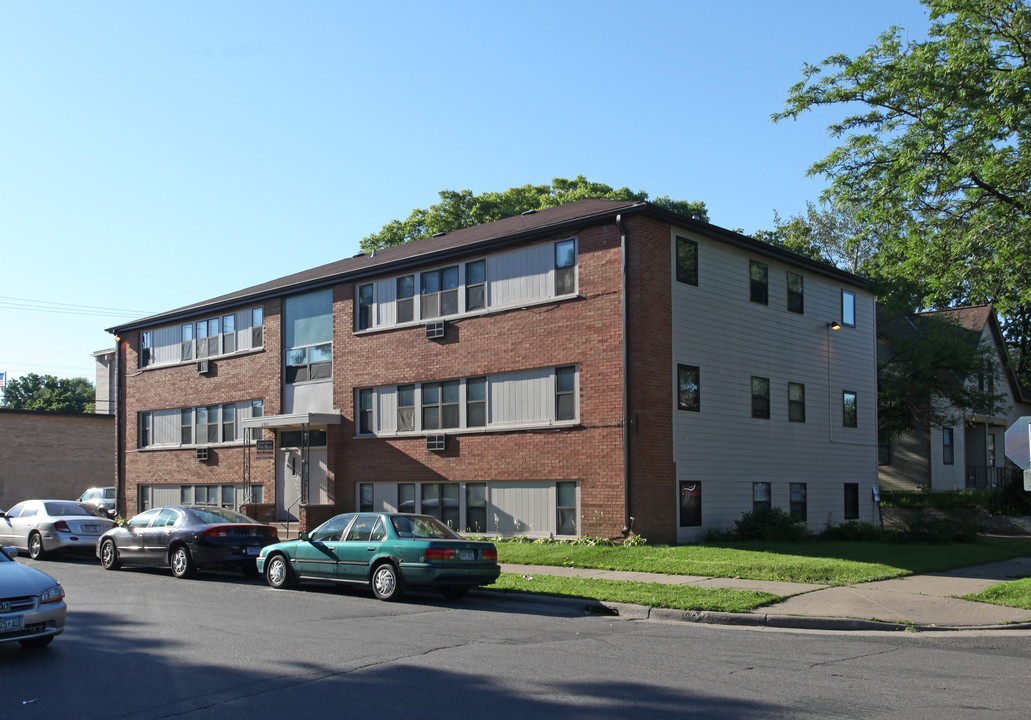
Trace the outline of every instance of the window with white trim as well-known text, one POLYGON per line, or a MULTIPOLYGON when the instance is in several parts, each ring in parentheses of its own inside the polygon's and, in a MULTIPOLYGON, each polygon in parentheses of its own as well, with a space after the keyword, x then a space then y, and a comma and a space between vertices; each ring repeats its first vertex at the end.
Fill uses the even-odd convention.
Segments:
POLYGON ((196 320, 183 324, 158 327, 141 332, 140 367, 170 365, 202 359, 227 356, 263 348, 263 309, 259 306, 244 309, 228 314, 196 320))
POLYGON ((174 447, 237 443, 242 436, 240 427, 243 420, 262 416, 263 403, 260 399, 235 403, 148 411, 139 413, 139 428, 138 447, 174 447))
POLYGON ((842 290, 841 297, 842 325, 854 327, 856 325, 855 302, 855 293, 846 290, 842 290))
POLYGON ((284 363, 286 384, 292 384, 332 379, 332 345, 333 335, 332 290, 328 288, 286 298, 284 305, 285 348, 284 363))

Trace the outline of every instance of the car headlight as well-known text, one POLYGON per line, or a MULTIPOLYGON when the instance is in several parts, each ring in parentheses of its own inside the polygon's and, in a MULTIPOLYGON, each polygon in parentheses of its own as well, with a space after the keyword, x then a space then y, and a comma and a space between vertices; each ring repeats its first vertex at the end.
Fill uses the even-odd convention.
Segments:
POLYGON ((65 592, 60 584, 58 584, 48 588, 41 593, 40 598, 41 604, 61 601, 65 596, 65 592))

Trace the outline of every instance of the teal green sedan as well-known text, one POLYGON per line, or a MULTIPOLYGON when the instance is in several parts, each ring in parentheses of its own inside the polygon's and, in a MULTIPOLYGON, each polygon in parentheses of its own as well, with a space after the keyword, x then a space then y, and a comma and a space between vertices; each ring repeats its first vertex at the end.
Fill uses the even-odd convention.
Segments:
POLYGON ((493 583, 500 575, 496 546, 489 542, 467 540, 433 517, 420 515, 385 513, 347 513, 331 518, 310 533, 302 533, 297 540, 275 543, 262 548, 257 559, 257 567, 272 588, 289 588, 304 580, 324 580, 370 587, 376 598, 387 601, 397 600, 408 587, 438 588, 448 600, 462 598, 470 589, 493 583))

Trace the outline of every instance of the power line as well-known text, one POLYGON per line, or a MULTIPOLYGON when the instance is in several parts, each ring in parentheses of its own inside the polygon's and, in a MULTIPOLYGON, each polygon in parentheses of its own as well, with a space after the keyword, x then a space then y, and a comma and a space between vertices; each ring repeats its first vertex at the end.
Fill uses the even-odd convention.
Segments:
POLYGON ((0 308, 15 310, 104 317, 124 317, 129 316, 142 317, 154 313, 149 311, 145 311, 71 304, 21 298, 0 296, 0 308))

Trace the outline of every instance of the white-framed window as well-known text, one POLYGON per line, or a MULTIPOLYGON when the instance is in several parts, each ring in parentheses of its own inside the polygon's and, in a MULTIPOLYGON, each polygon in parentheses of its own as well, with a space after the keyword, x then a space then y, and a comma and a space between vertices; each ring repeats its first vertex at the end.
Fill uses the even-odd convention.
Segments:
POLYGON ((575 365, 429 382, 356 389, 357 435, 389 436, 398 434, 437 432, 445 430, 501 429, 575 424, 578 418, 578 371, 575 365))
POLYGON ((854 327, 856 323, 855 292, 846 290, 842 290, 841 295, 841 302, 842 324, 846 326, 854 327))
POLYGON ((332 342, 333 338, 332 289, 326 288, 288 297, 284 303, 284 359, 285 383, 292 384, 332 379, 332 342))
POLYGON ((355 331, 366 331, 490 310, 520 307, 576 295, 578 279, 578 256, 576 238, 568 238, 559 241, 539 244, 447 266, 431 268, 400 276, 394 276, 360 284, 355 289, 355 331))
POLYGON ((249 400, 236 403, 148 411, 139 413, 139 429, 138 448, 193 446, 236 443, 242 438, 240 426, 242 421, 249 418, 262 416, 263 400, 249 400))
POLYGON ((263 348, 263 309, 259 306, 248 308, 214 317, 207 317, 176 325, 163 326, 141 332, 140 367, 170 365, 202 359, 227 356, 263 348))

